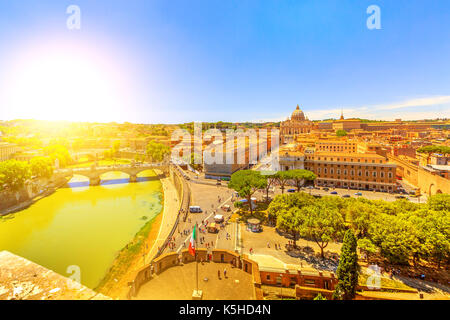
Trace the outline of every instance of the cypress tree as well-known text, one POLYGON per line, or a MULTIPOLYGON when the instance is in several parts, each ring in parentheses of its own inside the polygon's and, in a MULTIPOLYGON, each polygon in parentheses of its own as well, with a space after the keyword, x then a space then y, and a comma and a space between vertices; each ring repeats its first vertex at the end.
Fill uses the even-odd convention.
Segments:
POLYGON ((351 230, 347 230, 345 234, 339 263, 337 270, 338 283, 335 290, 333 294, 333 299, 339 299, 350 300, 354 298, 356 294, 356 290, 358 283, 358 279, 359 269, 357 251, 357 242, 356 238, 351 230))

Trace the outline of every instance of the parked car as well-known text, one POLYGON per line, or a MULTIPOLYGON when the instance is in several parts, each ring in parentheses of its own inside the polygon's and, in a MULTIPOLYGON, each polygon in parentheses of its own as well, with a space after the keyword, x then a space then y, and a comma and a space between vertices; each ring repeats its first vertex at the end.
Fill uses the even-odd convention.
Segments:
POLYGON ((351 196, 347 194, 343 195, 342 194, 342 198, 350 198, 351 196))
POLYGON ((329 188, 325 187, 322 189, 325 191, 329 191, 329 188))
POLYGON ((405 199, 406 197, 402 195, 398 195, 394 198, 399 199, 405 199))
POLYGON ((189 209, 190 212, 193 213, 201 213, 203 212, 200 206, 190 206, 189 209))
POLYGON ((362 193, 360 192, 356 192, 355 195, 358 196, 362 196, 362 193))
POLYGON ((337 191, 334 191, 330 192, 330 194, 336 195, 339 193, 337 191))
POLYGON ((295 193, 296 191, 296 189, 288 189, 287 192, 290 193, 295 193))

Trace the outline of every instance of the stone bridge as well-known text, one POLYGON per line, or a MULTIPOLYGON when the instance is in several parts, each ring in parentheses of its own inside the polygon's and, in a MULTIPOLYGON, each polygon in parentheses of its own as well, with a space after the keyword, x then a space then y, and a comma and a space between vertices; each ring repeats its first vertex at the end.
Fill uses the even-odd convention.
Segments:
POLYGON ((90 180, 90 185, 99 185, 101 180, 101 175, 108 172, 121 172, 125 173, 130 176, 130 182, 136 182, 138 174, 146 170, 152 170, 157 169, 162 170, 164 174, 168 174, 169 166, 163 163, 148 163, 150 164, 134 165, 120 165, 110 166, 94 167, 84 168, 64 169, 56 170, 54 174, 54 178, 70 178, 74 175, 81 175, 86 177, 90 180))

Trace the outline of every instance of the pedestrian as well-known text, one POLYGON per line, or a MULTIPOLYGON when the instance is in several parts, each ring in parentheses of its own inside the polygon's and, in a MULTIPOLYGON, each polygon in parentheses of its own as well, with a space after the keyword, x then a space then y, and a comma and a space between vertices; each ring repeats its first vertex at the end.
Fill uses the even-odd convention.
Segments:
POLYGON ((220 270, 218 270, 218 277, 220 280, 220 270))
POLYGON ((227 278, 227 271, 225 267, 224 270, 224 277, 227 278))

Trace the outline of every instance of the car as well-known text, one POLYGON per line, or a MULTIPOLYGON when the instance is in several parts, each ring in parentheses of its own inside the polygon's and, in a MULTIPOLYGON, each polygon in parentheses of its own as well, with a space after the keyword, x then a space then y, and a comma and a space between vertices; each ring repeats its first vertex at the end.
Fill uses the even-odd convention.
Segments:
POLYGON ((331 191, 330 194, 336 195, 339 193, 336 191, 331 191))
POLYGON ((325 187, 322 189, 325 191, 329 191, 329 188, 325 187))
POLYGON ((398 195, 394 198, 399 199, 405 199, 406 197, 402 195, 398 195))
POLYGON ((313 189, 313 186, 308 186, 305 188, 309 189, 313 189))
POLYGON ((203 212, 200 206, 190 206, 189 209, 190 213, 201 213, 203 212))
POLYGON ((296 189, 288 189, 287 192, 290 193, 295 193, 296 191, 296 189))
POLYGON ((341 198, 350 198, 351 196, 347 194, 345 194, 341 196, 343 197, 341 198))
POLYGON ((356 192, 355 195, 358 196, 362 196, 362 193, 360 192, 356 192))

